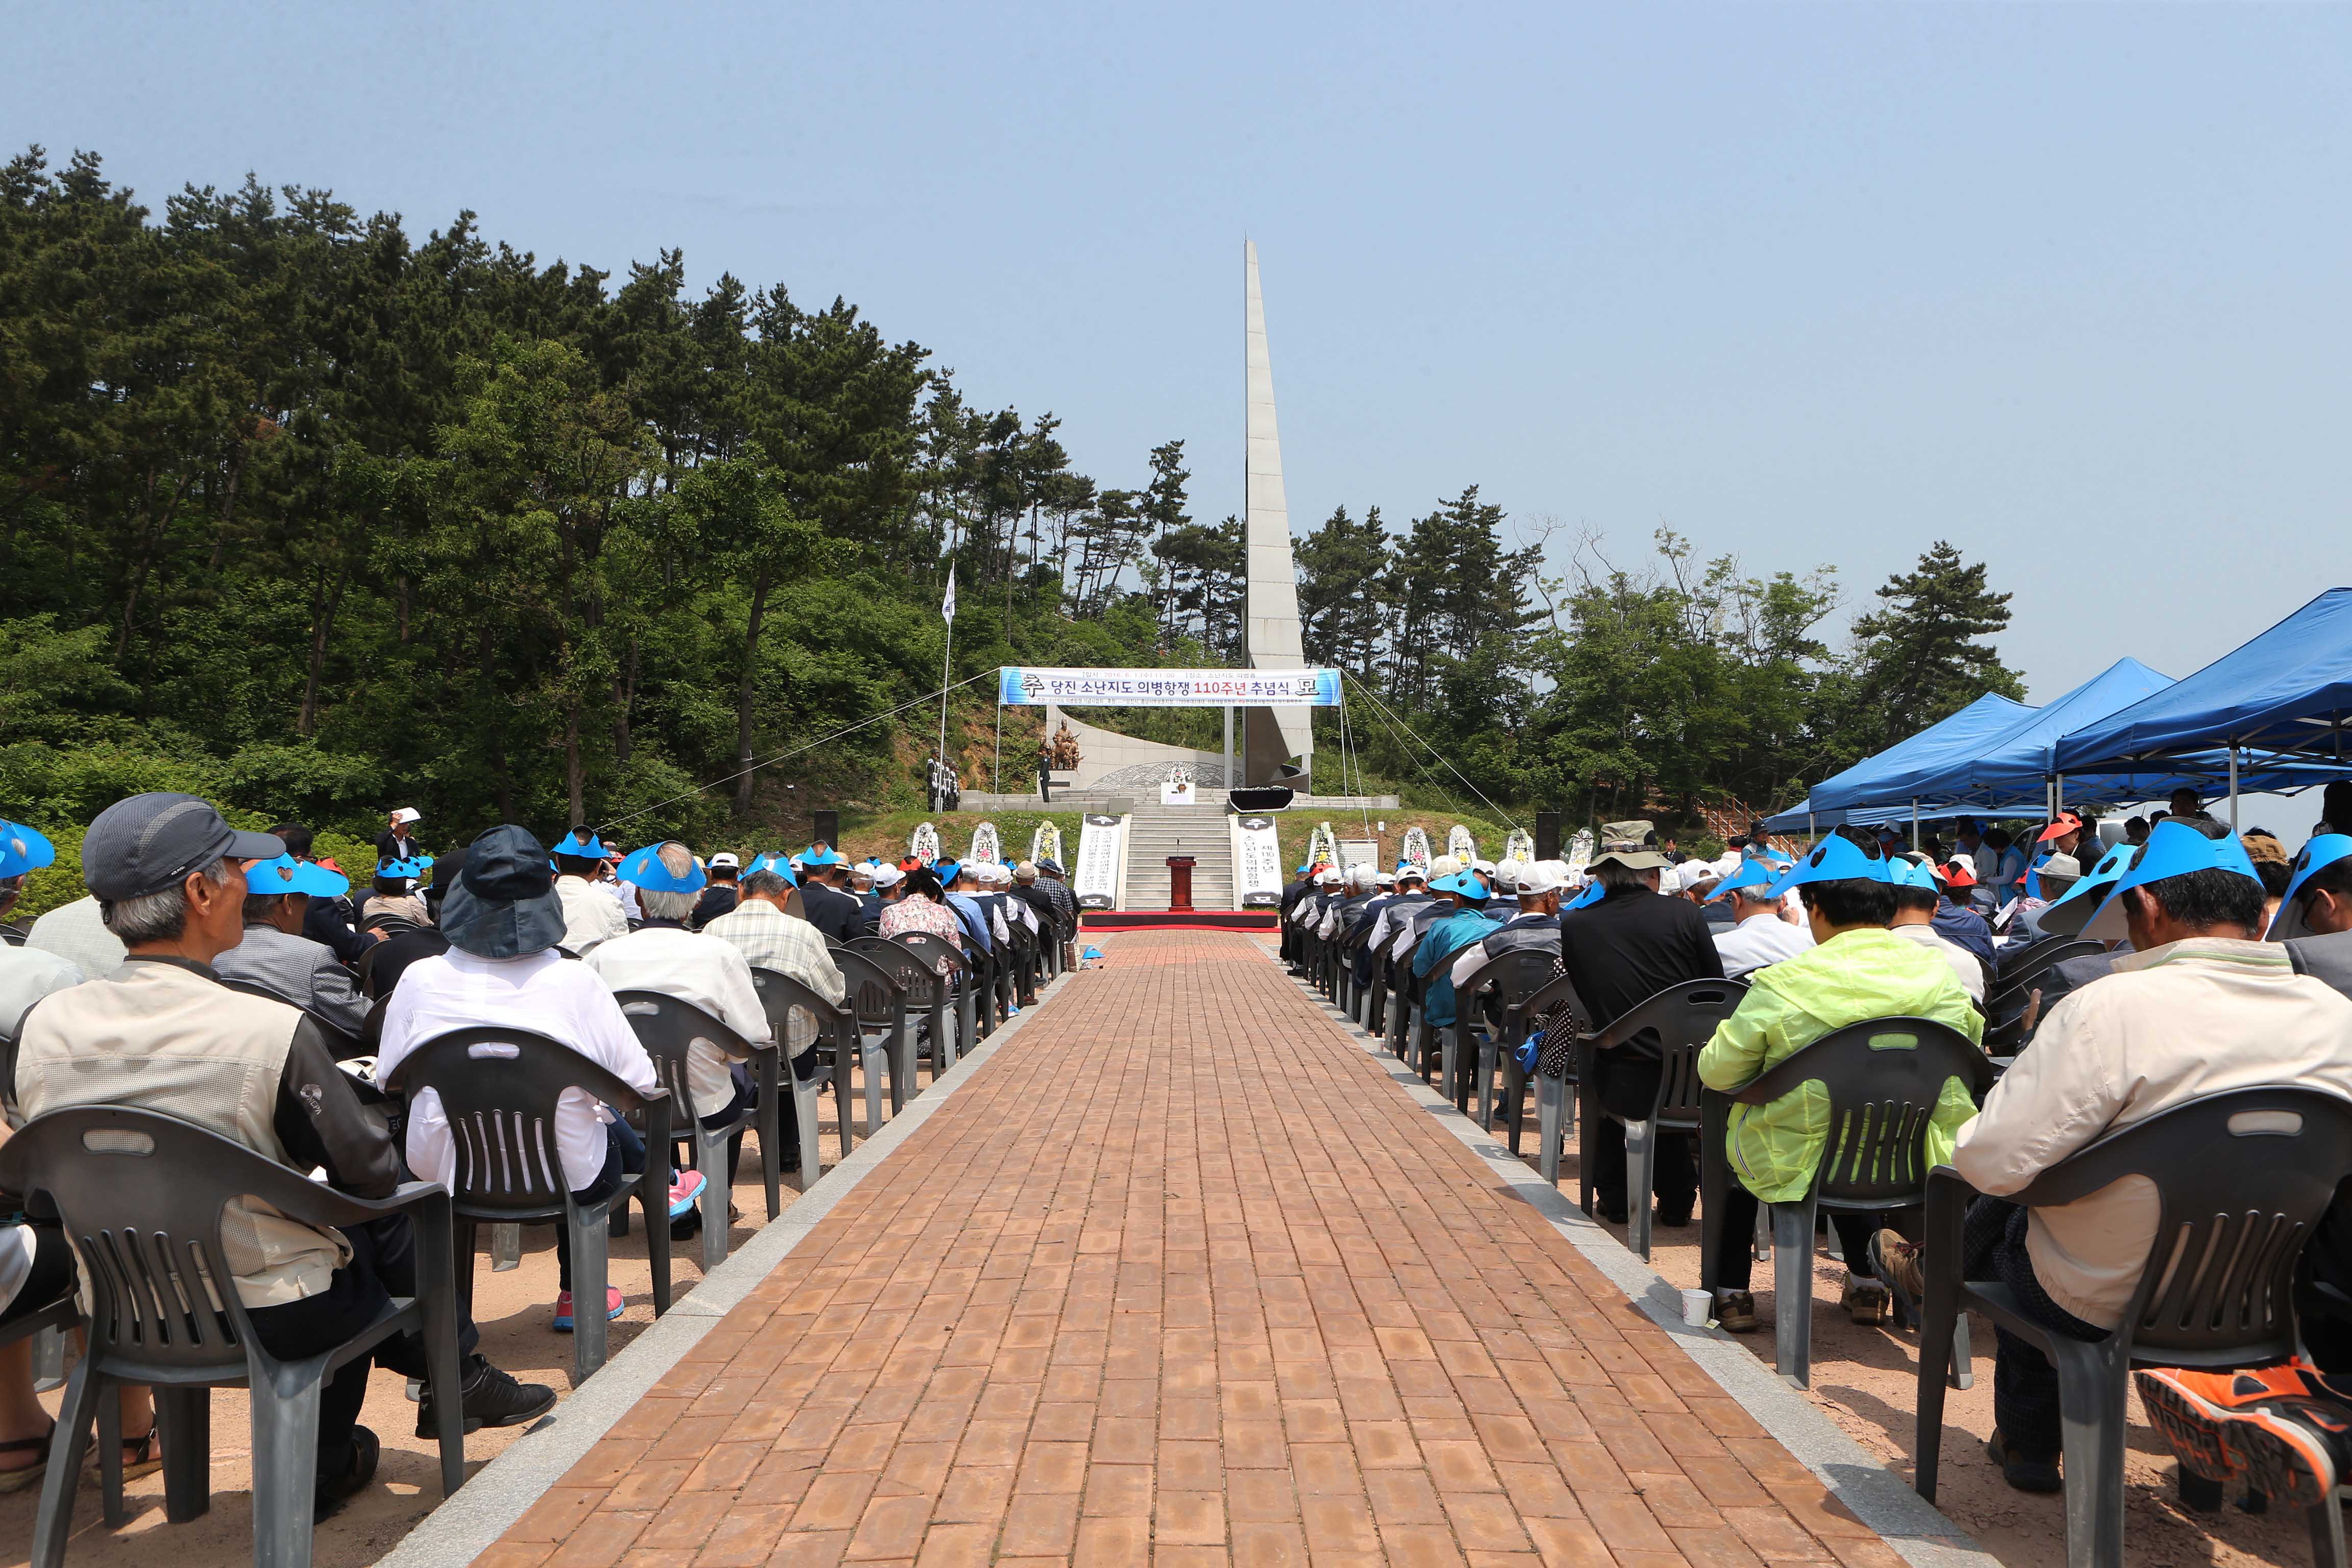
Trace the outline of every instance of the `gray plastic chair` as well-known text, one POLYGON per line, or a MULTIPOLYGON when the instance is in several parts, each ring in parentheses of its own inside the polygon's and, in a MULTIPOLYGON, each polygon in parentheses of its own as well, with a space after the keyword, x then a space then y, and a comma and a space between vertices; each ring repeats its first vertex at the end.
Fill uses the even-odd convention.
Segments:
POLYGON ((1651 1256, 1654 1215, 1649 1197, 1654 1186, 1657 1132, 1664 1129, 1697 1132, 1703 1123, 1696 1058, 1721 1022, 1735 1013, 1748 987, 1743 980, 1700 979, 1681 983, 1651 995, 1602 1030, 1580 1041, 1579 1073, 1582 1128, 1580 1142, 1580 1208, 1589 1215, 1593 1212, 1598 1126, 1603 1117, 1625 1122, 1629 1244, 1646 1261, 1651 1256), (1647 1119, 1616 1118, 1600 1105, 1594 1081, 1597 1055, 1602 1049, 1626 1050, 1660 1060, 1660 1086, 1647 1119), (1657 1036, 1655 1046, 1635 1037, 1646 1032, 1657 1036))
POLYGON ((957 1030, 947 1045, 945 1062, 948 1068, 977 1045, 979 1037, 975 993, 977 984, 970 954, 963 946, 929 932, 906 931, 888 939, 918 956, 948 984, 957 1030))
MULTIPOLYGON (((835 1005, 797 979, 779 972, 753 964, 752 976, 773 1030, 781 1040, 788 1037, 788 1014, 796 1009, 810 1014, 818 1033, 808 1053, 822 1065, 816 1075, 803 1079, 795 1065, 791 1076, 799 1151, 798 1187, 804 1192, 821 1176, 823 1168, 818 1150, 818 1120, 823 1094, 829 1080, 835 1096, 844 1159, 854 1149, 854 1125, 851 1111, 851 1051, 841 1048, 842 1038, 856 1038, 856 1022, 845 1003, 835 1005)), ((868 1092, 873 1093, 874 1063, 868 1062, 868 1092)))
MULTIPOLYGON (((852 952, 875 966, 896 990, 902 1020, 910 1020, 918 1012, 925 1016, 928 1040, 919 1047, 912 1022, 906 1022, 904 1043, 905 1094, 908 1099, 919 1091, 918 1066, 928 1054, 935 1081, 953 1060, 950 990, 929 963, 892 938, 869 937, 851 943, 852 952)), ((892 1070, 894 1089, 898 1087, 899 1068, 895 1057, 892 1070)))
POLYGON ((868 1039, 883 1046, 887 1074, 890 1114, 895 1117, 919 1088, 914 1081, 913 1034, 908 1016, 908 1000, 894 969, 853 946, 833 954, 845 985, 845 1001, 856 1018, 862 1047, 868 1039))
POLYGON ((30 1352, 31 1368, 35 1392, 42 1394, 64 1385, 64 1347, 66 1332, 79 1322, 79 1311, 74 1299, 70 1294, 0 1329, 0 1347, 28 1338, 33 1342, 30 1352))
POLYGON ((749 1130, 758 1138, 768 1218, 772 1220, 781 1213, 781 1130, 778 1090, 779 1052, 774 1044, 755 1046, 703 1009, 662 993, 631 990, 615 993, 615 999, 656 1067, 670 1099, 673 1135, 689 1144, 694 1166, 706 1179, 700 1204, 702 1263, 706 1273, 725 1260, 729 1248, 731 1186, 728 1177, 728 1146, 735 1135, 749 1130), (702 1126, 703 1110, 693 1100, 688 1062, 695 1041, 711 1041, 731 1060, 750 1064, 754 1086, 753 1103, 727 1125, 714 1130, 702 1126))
POLYGON ((1385 1037, 1390 1051, 1401 1060, 1412 1060, 1414 1005, 1412 996, 1413 978, 1411 969, 1411 955, 1419 940, 1417 935, 1407 942, 1402 956, 1394 952, 1395 937, 1390 937, 1391 955, 1386 960, 1389 994, 1385 1008, 1385 1037))
POLYGON ((1926 1200, 1926 1136, 1944 1084, 1957 1077, 1979 1100, 1994 1080, 1993 1066, 1973 1041, 1946 1024, 1920 1017, 1895 1016, 1847 1026, 1808 1044, 1732 1095, 1704 1089, 1701 1095, 1702 1289, 1712 1289, 1725 1202, 1732 1181, 1726 1143, 1733 1104, 1763 1106, 1813 1082, 1828 1095, 1827 1133, 1811 1186, 1801 1200, 1770 1205, 1774 1251, 1776 1368, 1801 1386, 1810 1386, 1813 1243, 1819 1209, 1889 1215, 1920 1207, 1926 1200))
POLYGON ((475 1026, 436 1035, 402 1059, 382 1088, 413 1100, 428 1089, 438 1097, 456 1154, 451 1202, 456 1218, 456 1262, 459 1299, 472 1303, 477 1230, 481 1225, 552 1223, 567 1226, 574 1283, 574 1386, 585 1382, 606 1360, 609 1325, 603 1306, 609 1282, 608 1237, 625 1224, 626 1205, 634 1198, 644 1210, 656 1311, 666 1314, 671 1303, 668 1206, 673 1108, 667 1089, 642 1094, 604 1068, 549 1037, 501 1026, 475 1026), (644 1115, 645 1170, 621 1176, 613 1193, 595 1205, 577 1205, 557 1153, 557 1104, 566 1089, 577 1089, 624 1116, 644 1115))
MULTIPOLYGON (((1456 988, 1456 1019, 1446 1034, 1444 1072, 1450 1087, 1448 1097, 1466 1113, 1473 1093, 1469 1074, 1475 1056, 1476 1122, 1481 1131, 1490 1131, 1496 1101, 1496 1075, 1498 1062, 1518 1040, 1503 1037, 1525 1014, 1512 1012, 1517 1004, 1554 978, 1560 952, 1556 941, 1549 946, 1511 949, 1490 957, 1456 988)), ((1444 961, 1449 966, 1462 956, 1455 952, 1444 961)), ((1513 1122, 1518 1121, 1518 1107, 1514 1100, 1513 1122)))
POLYGON ((168 1520, 183 1523, 210 1509, 210 1389, 243 1386, 250 1391, 255 1562, 263 1568, 301 1568, 311 1561, 320 1400, 325 1378, 389 1337, 422 1334, 438 1422, 441 1489, 446 1498, 465 1479, 450 1194, 436 1184, 409 1183, 386 1200, 364 1200, 340 1193, 204 1128, 155 1111, 95 1105, 49 1112, 32 1121, 0 1147, 0 1186, 55 1207, 83 1260, 90 1298, 87 1350, 69 1378, 42 1484, 30 1560, 38 1568, 59 1568, 67 1550, 80 1469, 93 1425, 100 1430, 102 1476, 119 1523, 120 1447, 115 1422, 101 1419, 124 1384, 153 1387, 162 1438, 168 1520), (419 1295, 391 1299, 373 1322, 331 1352, 296 1362, 279 1362, 260 1347, 237 1291, 214 1288, 234 1279, 221 1242, 222 1215, 235 1198, 257 1198, 287 1217, 314 1226, 354 1226, 404 1213, 415 1223, 419 1295))
MULTIPOLYGON (((1916 1491, 1932 1502, 1937 1488, 1948 1342, 1963 1310, 1973 1309, 2042 1350, 2057 1370, 2062 1408, 2067 1554, 2070 1568, 2120 1568, 2124 1562, 2124 1470, 2129 1375, 2134 1365, 2230 1368, 2283 1362, 2302 1349, 2294 1316, 2294 1278, 2304 1248, 2352 1166, 2352 1104, 2333 1093, 2292 1087, 2257 1087, 2203 1096, 2108 1133, 2047 1170, 2010 1201, 2032 1209, 2073 1203, 2130 1175, 2154 1185, 2159 1218, 2137 1286, 2116 1331, 2090 1342, 2053 1333, 2023 1314, 2007 1286, 1960 1279, 1964 1210, 1973 1191, 1951 1166, 1937 1167, 1927 1180, 1925 1246, 1926 1281, 1916 1414, 1916 1491)), ((2341 1508, 2332 1496, 2309 1512, 2314 1557, 2323 1568, 2346 1562, 2341 1508)))
MULTIPOLYGON (((1576 1051, 1557 1052, 1547 1039, 1542 1054, 1546 1061, 1559 1059, 1564 1066, 1559 1078, 1539 1071, 1535 1078, 1538 1123, 1538 1171, 1548 1184, 1558 1185, 1566 1134, 1573 1129, 1575 1102, 1567 1092, 1580 1080, 1580 1070, 1576 1051)), ((1570 977, 1563 973, 1518 1000, 1510 1010, 1517 1038, 1525 1039, 1540 1016, 1567 1002, 1580 1039, 1590 1028, 1591 1011, 1581 1001, 1570 977)), ((1516 1086, 1524 1086, 1525 1075, 1513 1059, 1507 1068, 1516 1086)))
POLYGON ((1990 990, 1999 992, 2039 977, 2063 961, 2106 951, 2103 942, 2053 933, 2026 948, 2009 953, 1997 953, 1990 990))

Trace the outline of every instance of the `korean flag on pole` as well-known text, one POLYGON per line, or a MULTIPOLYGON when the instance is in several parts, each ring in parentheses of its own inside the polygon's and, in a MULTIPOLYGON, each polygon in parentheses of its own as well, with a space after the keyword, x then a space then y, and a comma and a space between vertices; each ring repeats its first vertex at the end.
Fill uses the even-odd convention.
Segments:
POLYGON ((955 612, 956 601, 955 578, 955 565, 951 563, 950 574, 942 605, 942 616, 945 620, 951 622, 955 612))

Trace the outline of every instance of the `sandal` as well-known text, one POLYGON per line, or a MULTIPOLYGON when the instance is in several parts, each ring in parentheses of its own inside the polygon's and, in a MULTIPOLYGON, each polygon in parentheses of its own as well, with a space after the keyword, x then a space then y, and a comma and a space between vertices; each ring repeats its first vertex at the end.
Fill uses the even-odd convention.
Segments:
POLYGON ((136 1437, 123 1436, 121 1440, 122 1454, 122 1478, 126 1481, 160 1470, 163 1462, 159 1451, 158 1428, 152 1423, 147 1432, 136 1437))
POLYGON ((46 1474, 47 1454, 54 1436, 55 1427, 53 1423, 49 1434, 37 1437, 0 1442, 0 1454, 37 1452, 41 1456, 37 1462, 27 1467, 0 1470, 0 1495, 16 1492, 37 1485, 46 1474))

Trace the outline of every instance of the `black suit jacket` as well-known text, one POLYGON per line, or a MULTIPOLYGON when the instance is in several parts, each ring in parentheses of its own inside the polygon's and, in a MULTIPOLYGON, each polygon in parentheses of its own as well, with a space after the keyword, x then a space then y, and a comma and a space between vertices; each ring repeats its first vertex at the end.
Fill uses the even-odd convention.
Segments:
POLYGON ((862 904, 855 898, 823 884, 812 881, 801 889, 804 911, 809 921, 828 938, 846 944, 863 933, 865 912, 862 904))

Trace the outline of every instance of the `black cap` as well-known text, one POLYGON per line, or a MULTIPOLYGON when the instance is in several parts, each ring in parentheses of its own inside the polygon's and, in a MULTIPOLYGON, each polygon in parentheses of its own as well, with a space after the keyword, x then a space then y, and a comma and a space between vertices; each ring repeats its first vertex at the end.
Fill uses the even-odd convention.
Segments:
POLYGON ((225 858, 247 860, 273 859, 287 853, 283 841, 271 835, 233 828, 214 806, 198 797, 179 793, 153 792, 125 798, 101 812, 86 831, 80 850, 83 879, 90 893, 104 900, 118 901, 156 893, 177 885, 187 876, 225 858))
POLYGON ((463 868, 443 900, 438 926, 454 946, 480 957, 500 959, 525 956, 559 945, 566 927, 560 899, 553 889, 553 871, 547 851, 528 830, 511 824, 487 829, 465 851, 463 868))

